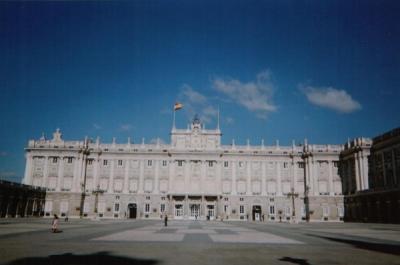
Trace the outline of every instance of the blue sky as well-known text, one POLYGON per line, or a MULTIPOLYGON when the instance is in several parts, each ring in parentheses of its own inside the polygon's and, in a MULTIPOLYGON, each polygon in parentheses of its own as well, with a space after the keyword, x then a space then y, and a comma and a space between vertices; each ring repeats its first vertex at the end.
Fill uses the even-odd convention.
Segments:
POLYGON ((118 142, 126 142, 127 136, 139 143, 144 136, 147 142, 158 137, 168 143, 172 120, 172 108, 175 101, 184 103, 184 108, 177 113, 177 127, 184 127, 196 112, 200 115, 208 128, 215 128, 217 108, 220 109, 223 144, 229 144, 234 137, 237 144, 245 144, 247 137, 252 144, 259 144, 263 138, 267 144, 273 144, 277 138, 284 145, 307 138, 313 144, 342 144, 349 138, 362 136, 371 137, 399 126, 400 44, 400 4, 396 1, 168 1, 43 2, 0 2, 0 179, 21 181, 25 165, 24 149, 29 139, 39 139, 43 131, 48 138, 58 126, 66 139, 74 140, 99 136, 106 143, 116 137, 118 142))

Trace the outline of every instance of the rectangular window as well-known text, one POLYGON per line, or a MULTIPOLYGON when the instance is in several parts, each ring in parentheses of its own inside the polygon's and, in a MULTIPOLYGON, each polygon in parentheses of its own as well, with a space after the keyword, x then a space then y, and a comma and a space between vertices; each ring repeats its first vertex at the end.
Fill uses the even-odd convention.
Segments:
POLYGON ((93 159, 88 159, 90 160, 87 160, 88 165, 92 165, 93 163, 93 159))
POLYGON ((160 212, 163 213, 165 212, 165 204, 161 204, 160 207, 160 212))
POLYGON ((338 162, 340 161, 333 161, 333 166, 336 168, 338 168, 338 162))
POLYGON ((182 159, 181 161, 180 159, 178 162, 178 167, 182 167, 183 163, 182 159))
POLYGON ((150 200, 150 196, 146 196, 146 200, 150 200))
POLYGON ((269 208, 269 214, 271 215, 275 215, 275 206, 274 205, 270 205, 269 208))
POLYGON ((73 160, 73 158, 72 157, 68 157, 67 162, 69 164, 71 164, 73 160))
POLYGON ((103 166, 107 166, 108 164, 108 160, 103 160, 103 166))
POLYGON ((52 163, 57 163, 58 158, 57 157, 53 157, 52 161, 54 162, 52 163))
POLYGON ((209 167, 213 167, 213 161, 209 161, 209 163, 208 161, 209 167))
POLYGON ((162 165, 163 167, 167 166, 167 161, 165 160, 162 161, 162 165))
POLYGON ((148 167, 151 167, 152 165, 152 160, 148 160, 147 163, 148 167))
POLYGON ((244 197, 243 199, 241 196, 240 201, 244 201, 244 197))
POLYGON ((150 211, 150 204, 145 204, 145 213, 149 213, 150 211))
POLYGON ((120 207, 119 203, 115 203, 114 208, 114 212, 119 212, 119 205, 120 207))
POLYGON ((167 197, 161 197, 161 200, 165 201, 165 198, 167 197))
POLYGON ((239 167, 242 168, 243 166, 243 162, 241 161, 239 161, 239 167))
POLYGON ((226 169, 229 165, 228 161, 224 161, 224 167, 226 167, 226 169))
POLYGON ((224 213, 227 213, 228 211, 228 205, 224 205, 224 213))
POLYGON ((284 162, 283 165, 284 168, 288 168, 288 163, 286 162, 284 162))
POLYGON ((298 162, 298 168, 304 168, 304 162, 298 162))
POLYGON ((118 160, 118 166, 122 166, 123 165, 123 161, 122 160, 118 160))
POLYGON ((240 214, 244 214, 245 210, 244 209, 244 205, 240 205, 239 208, 239 212, 240 214))

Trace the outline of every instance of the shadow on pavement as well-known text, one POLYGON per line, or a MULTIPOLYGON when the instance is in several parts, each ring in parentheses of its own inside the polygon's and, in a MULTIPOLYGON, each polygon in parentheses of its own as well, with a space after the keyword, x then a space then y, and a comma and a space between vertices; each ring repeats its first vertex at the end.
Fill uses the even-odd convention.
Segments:
POLYGON ((396 255, 400 255, 400 245, 387 244, 381 243, 375 243, 356 240, 349 239, 337 238, 323 236, 311 235, 312 236, 321 238, 336 242, 344 243, 349 244, 355 247, 362 249, 379 252, 383 253, 396 255))
POLYGON ((283 261, 295 264, 304 265, 311 265, 308 261, 304 259, 300 259, 288 257, 284 257, 278 260, 283 261))
POLYGON ((22 258, 8 263, 8 265, 55 265, 53 264, 62 265, 153 265, 159 262, 155 260, 147 260, 131 258, 115 256, 111 255, 107 252, 99 252, 95 253, 86 255, 76 255, 69 253, 58 255, 53 255, 46 257, 34 257, 22 258))

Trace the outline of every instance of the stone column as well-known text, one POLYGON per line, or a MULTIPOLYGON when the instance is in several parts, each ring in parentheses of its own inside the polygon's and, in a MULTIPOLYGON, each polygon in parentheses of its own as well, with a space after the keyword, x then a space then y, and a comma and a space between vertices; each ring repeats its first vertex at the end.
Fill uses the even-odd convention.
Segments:
POLYGON ((261 179, 261 194, 262 196, 266 196, 267 195, 266 184, 266 161, 262 161, 261 164, 261 169, 262 173, 260 174, 262 174, 261 179))
POLYGON ((250 195, 252 194, 251 189, 251 169, 252 169, 251 165, 252 161, 247 161, 246 164, 246 195, 250 195))
POLYGON ((232 160, 231 162, 232 168, 232 190, 231 194, 234 195, 238 194, 237 193, 236 184, 236 169, 237 165, 236 161, 232 160))
POLYGON ((129 174, 130 164, 130 160, 128 159, 125 160, 125 164, 124 181, 124 187, 122 192, 125 194, 129 193, 129 174))
POLYGON ((115 163, 115 159, 111 159, 110 164, 112 165, 110 165, 111 167, 109 179, 108 193, 113 193, 114 191, 114 171, 115 163))
MULTIPOLYGON (((364 190, 369 189, 369 175, 368 160, 367 156, 363 152, 362 157, 362 163, 364 175, 363 176, 364 190)), ((392 163, 394 170, 394 174, 396 173, 395 169, 394 156, 392 156, 393 158, 393 163, 392 163)), ((394 151, 393 149, 392 151, 394 151)))
POLYGON ((47 188, 48 174, 48 164, 49 156, 45 156, 44 167, 43 174, 43 178, 42 187, 43 187, 47 188))
POLYGON ((186 193, 184 202, 183 206, 184 210, 184 219, 188 219, 189 213, 189 207, 188 196, 186 193))
POLYGON ((58 171, 57 182, 56 191, 61 191, 62 182, 64 175, 64 158, 65 157, 61 156, 58 158, 60 161, 60 162, 58 166, 58 171))
POLYGON ((281 163, 280 161, 276 161, 275 163, 276 167, 276 174, 277 184, 276 195, 278 196, 282 196, 282 189, 281 172, 281 163))
POLYGON ((333 177, 332 173, 333 169, 333 164, 331 160, 328 161, 329 176, 328 174, 329 186, 329 193, 332 197, 334 194, 333 177))
POLYGON ((24 178, 22 182, 24 184, 28 185, 32 185, 32 175, 33 159, 31 153, 27 153, 25 154, 26 160, 26 165, 25 169, 24 178))

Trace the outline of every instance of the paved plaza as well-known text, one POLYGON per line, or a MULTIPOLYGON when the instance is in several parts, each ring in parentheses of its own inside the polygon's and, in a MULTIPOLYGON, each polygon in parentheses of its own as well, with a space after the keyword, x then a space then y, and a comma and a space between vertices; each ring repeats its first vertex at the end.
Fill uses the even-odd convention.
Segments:
POLYGON ((146 220, 71 220, 67 222, 61 220, 60 225, 61 233, 50 233, 51 219, 1 219, 0 224, 0 264, 17 265, 48 265, 52 264, 71 265, 105 264, 109 265, 124 264, 285 264, 400 264, 400 225, 342 223, 322 223, 300 224, 248 222, 192 221, 169 221, 166 228, 162 221, 146 220))

